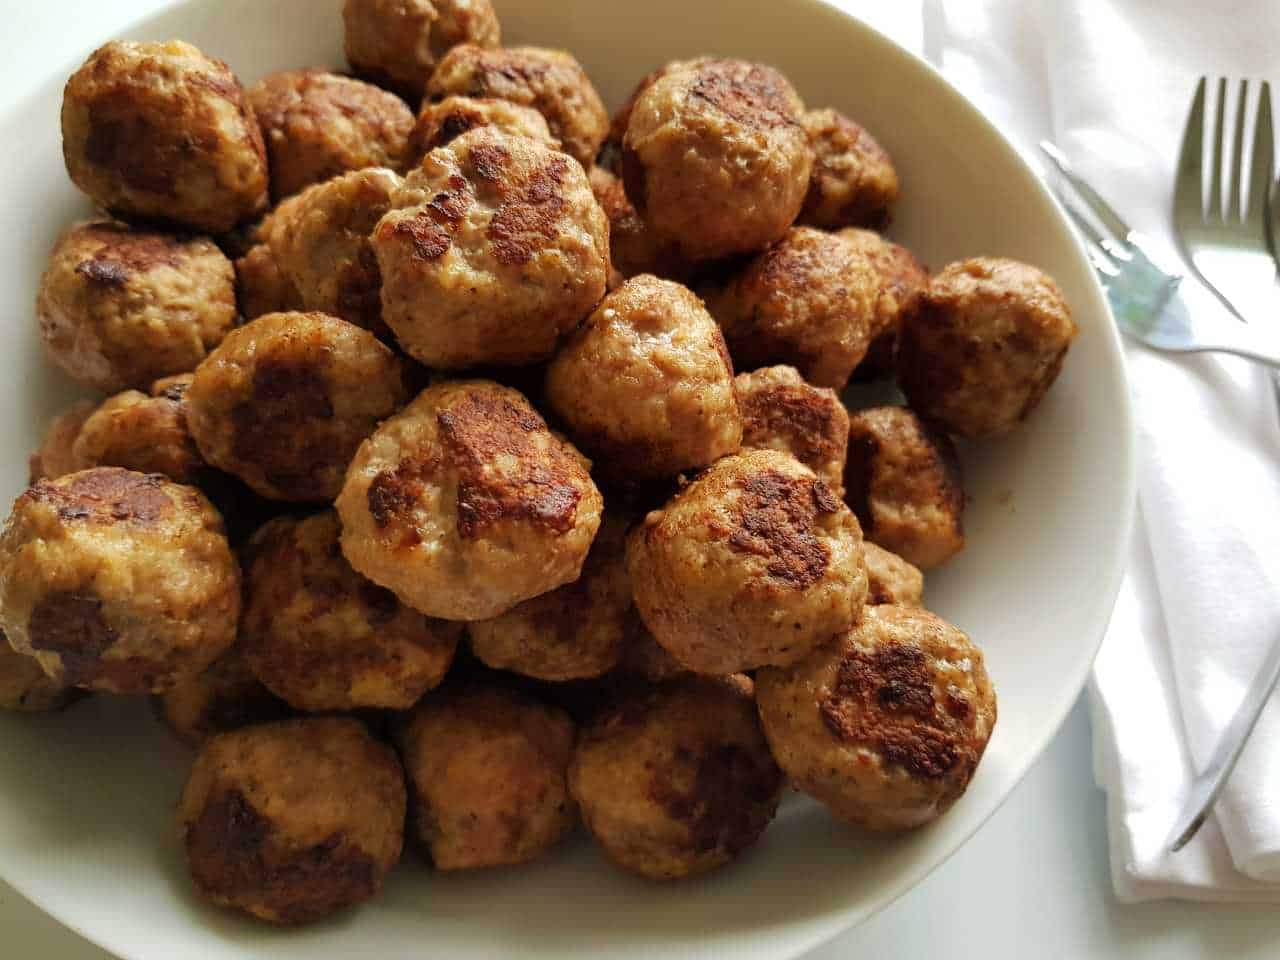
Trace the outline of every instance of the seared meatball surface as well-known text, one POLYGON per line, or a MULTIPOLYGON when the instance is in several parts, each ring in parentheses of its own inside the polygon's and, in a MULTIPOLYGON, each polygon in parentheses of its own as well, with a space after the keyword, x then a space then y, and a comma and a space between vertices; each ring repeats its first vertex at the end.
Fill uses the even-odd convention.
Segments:
POLYGON ((81 469, 92 466, 116 466, 143 473, 159 473, 179 483, 196 484, 206 471, 206 466, 187 428, 184 401, 163 395, 149 396, 134 389, 110 397, 98 406, 82 425, 73 446, 73 456, 81 469))
POLYGON ((743 419, 743 447, 749 449, 773 449, 788 453, 809 468, 839 496, 843 494, 843 475, 849 431, 849 417, 837 394, 832 389, 815 387, 805 382, 794 367, 774 366, 740 374, 734 380, 743 419))
POLYGON ((926 571, 944 562, 964 547, 963 513, 965 497, 959 463, 953 442, 906 407, 887 406, 861 410, 851 415, 847 463, 845 474, 846 498, 861 524, 866 537, 926 571))
POLYGON ((996 439, 1008 434, 1033 411, 1059 374, 1077 328, 1063 294, 1053 279, 1036 268, 1011 259, 976 258, 951 264, 931 279, 914 316, 905 320, 899 333, 898 381, 913 408, 955 434, 974 439, 996 439))
POLYGON ((0 537, 0 625, 15 650, 35 657, 50 676, 63 683, 117 693, 159 692, 205 669, 234 642, 240 606, 240 577, 218 514, 200 492, 158 476, 105 467, 72 473, 56 480, 38 482, 18 498, 0 537))
POLYGON ((341 488, 346 468, 360 443, 407 400, 401 361, 369 332, 336 318, 317 313, 279 313, 267 315, 235 330, 197 370, 186 399, 188 426, 206 462, 236 476, 265 498, 295 501, 326 501, 336 497, 341 488))
POLYGON ((273 692, 295 708, 310 711, 346 711, 361 708, 409 709, 426 691, 439 684, 451 664, 461 629, 455 624, 432 620, 401 604, 393 594, 355 573, 342 555, 339 544, 340 524, 335 512, 328 510, 305 518, 277 518, 258 531, 245 548, 245 607, 242 623, 244 655, 255 675, 273 692))
POLYGON ((398 737, 412 793, 411 828, 439 870, 461 870, 521 863, 538 858, 559 843, 575 824, 576 812, 566 786, 566 771, 574 741, 574 727, 566 712, 507 689, 478 681, 458 688, 431 694, 412 711, 398 737))
POLYGON ((449 95, 438 101, 428 101, 423 104, 409 137, 407 168, 416 167, 427 153, 438 147, 446 146, 463 134, 476 127, 491 126, 510 134, 537 140, 556 150, 562 149, 560 141, 552 136, 545 118, 536 109, 501 99, 449 95))
POLYGON ((30 485, 41 479, 54 479, 82 468, 74 453, 74 444, 84 423, 98 407, 94 400, 84 399, 74 403, 66 410, 51 420, 38 447, 28 457, 28 473, 30 485))
POLYGON ((235 274, 230 262, 211 240, 135 229, 113 220, 92 220, 73 225, 57 240, 41 280, 36 306, 42 340, 49 358, 76 381, 107 393, 133 388, 144 389, 157 377, 190 371, 217 345, 236 322, 235 274))
POLYGON ((758 251, 782 237, 798 215, 808 185, 813 156, 799 119, 804 106, 786 78, 770 67, 745 61, 703 59, 662 74, 634 99, 623 141, 622 171, 628 196, 659 241, 673 243, 686 259, 696 262, 758 251))
POLYGON ((442 59, 427 86, 427 97, 436 101, 449 95, 500 99, 533 108, 543 115, 552 135, 560 141, 563 150, 587 169, 591 166, 607 131, 608 116, 598 93, 578 61, 569 52, 530 46, 491 49, 469 44, 455 47, 442 59))
POLYGON ((891 604, 908 607, 922 607, 924 582, 922 572, 915 566, 896 554, 866 539, 864 543, 864 557, 868 578, 867 605, 891 604))
POLYGON ((891 377, 895 374, 897 333, 904 317, 914 316, 929 280, 929 274, 909 250, 870 230, 858 228, 847 228, 839 234, 854 245, 872 269, 878 280, 878 294, 875 302, 872 338, 866 355, 856 370, 856 379, 863 380, 891 377))
POLYGON ((0 632, 0 710, 33 713, 59 710, 71 703, 78 694, 77 690, 49 676, 35 657, 19 653, 12 648, 2 632, 0 632))
POLYGON ((234 261, 236 276, 236 298, 241 317, 247 322, 269 313, 304 310, 301 295, 291 281, 284 273, 269 245, 263 241, 254 245, 243 255, 234 261))
POLYGON ((768 750, 750 693, 750 682, 743 677, 705 678, 686 677, 628 695, 582 729, 569 771, 570 789, 589 831, 611 861, 626 870, 657 880, 682 879, 723 866, 752 845, 774 817, 784 780, 768 750))
POLYGON ((704 466, 740 448, 743 424, 735 392, 732 367, 721 332, 698 298, 684 286, 645 274, 627 281, 607 296, 568 341, 547 368, 546 393, 549 404, 604 478, 615 484, 640 483, 704 466))
POLYGON ((293 925, 314 921, 373 897, 398 859, 403 845, 406 793, 402 769, 392 748, 373 739, 359 722, 350 718, 317 717, 286 720, 218 734, 206 740, 195 760, 180 801, 178 813, 190 874, 199 892, 212 902, 276 924, 293 925))
POLYGON ((621 277, 618 283, 610 282, 611 289, 619 285, 620 280, 646 273, 681 282, 687 281, 693 275, 693 266, 683 259, 674 245, 658 239, 644 222, 627 196, 621 179, 603 167, 595 166, 590 169, 589 178, 593 192, 609 222, 609 235, 612 266, 621 277))
POLYGON ((589 462, 570 444, 554 435, 521 393, 489 381, 444 381, 426 389, 404 410, 384 422, 355 455, 336 506, 342 521, 342 550, 359 573, 393 591, 404 603, 430 616, 459 620, 482 620, 500 615, 520 602, 577 579, 600 522, 603 501, 588 472, 589 462))
POLYGON ((835 109, 823 109, 806 112, 801 120, 813 149, 815 158, 809 187, 800 216, 800 223, 831 230, 847 227, 867 227, 882 229, 890 220, 892 207, 899 195, 899 179, 890 157, 880 144, 862 127, 835 109))
POLYGON ((486 364, 522 366, 545 359, 555 351, 559 338, 578 325, 605 292, 608 273, 608 223, 592 194, 584 172, 570 157, 532 139, 510 135, 494 127, 479 127, 430 152, 393 195, 390 212, 378 223, 371 240, 381 272, 383 318, 407 353, 430 367, 448 369, 486 364))
POLYGON ((757 674, 756 696, 764 728, 775 758, 794 784, 825 804, 838 818, 876 831, 915 828, 940 816, 964 793, 981 759, 996 719, 996 696, 985 669, 982 653, 962 631, 926 610, 884 605, 867 607, 859 625, 792 668, 766 668, 757 674))
POLYGON ((270 692, 252 673, 240 647, 236 645, 205 670, 178 683, 158 696, 155 701, 155 709, 161 721, 180 739, 196 747, 215 734, 287 718, 292 712, 289 706, 270 692))
POLYGON ((858 520, 825 484, 789 455, 771 450, 754 450, 721 459, 675 495, 663 508, 650 513, 629 537, 628 564, 636 606, 653 637, 687 669, 706 674, 729 674, 768 664, 790 664, 856 621, 867 591, 858 520))
POLYGON ((64 157, 71 180, 97 204, 121 217, 168 221, 197 231, 223 233, 264 210, 267 202, 267 166, 261 134, 238 81, 226 64, 183 42, 110 42, 96 50, 69 80, 64 91, 61 118, 64 157))
POLYGON ((270 73, 247 90, 246 99, 261 129, 269 160, 271 198, 277 202, 311 184, 326 181, 345 172, 371 167, 399 169, 404 162, 408 136, 413 124, 413 114, 398 96, 359 80, 312 68, 270 73))

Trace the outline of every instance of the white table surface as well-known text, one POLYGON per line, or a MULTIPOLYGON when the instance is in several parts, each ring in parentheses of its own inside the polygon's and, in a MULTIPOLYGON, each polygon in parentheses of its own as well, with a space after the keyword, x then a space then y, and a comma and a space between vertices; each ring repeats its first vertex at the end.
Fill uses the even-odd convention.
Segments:
MULTIPOLYGON (((1083 704, 1078 704, 1047 751, 997 814, 971 841, 921 885, 872 920, 815 953, 807 960, 842 960, 854 957, 912 960, 937 957, 1035 958, 1157 958, 1161 960, 1239 960, 1280 956, 1280 912, 1269 906, 1242 907, 1171 903, 1125 906, 1114 901, 1109 882, 1103 800, 1091 777, 1089 721, 1083 704)), ((61 63, 88 49, 122 25, 161 4, 164 0, 0 0, 9 42, 0 65, 0 88, 5 98, 19 98, 43 78, 47 63, 61 63)), ((68 931, 0 881, 0 956, 23 960, 110 960, 109 955, 68 931)))

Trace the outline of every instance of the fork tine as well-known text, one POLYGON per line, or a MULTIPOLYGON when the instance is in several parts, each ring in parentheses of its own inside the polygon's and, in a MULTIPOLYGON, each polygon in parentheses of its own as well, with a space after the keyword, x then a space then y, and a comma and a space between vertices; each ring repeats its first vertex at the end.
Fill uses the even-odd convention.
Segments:
POLYGON ((1263 81, 1261 85, 1255 123, 1250 175, 1248 204, 1245 215, 1246 222, 1259 227, 1263 224, 1271 190, 1274 170, 1274 136, 1269 82, 1263 81))
POLYGON ((1191 216, 1197 222, 1203 217, 1203 136, 1207 83, 1207 77, 1201 76, 1198 82, 1184 129, 1176 176, 1175 195, 1175 211, 1182 216, 1191 216))
POLYGON ((1227 83, 1226 78, 1219 78, 1215 114, 1212 167, 1210 173, 1210 193, 1206 207, 1206 215, 1208 219, 1215 220, 1221 219, 1222 213, 1221 199, 1222 193, 1222 178, 1224 139, 1224 120, 1227 83))
POLYGON ((1072 187, 1114 239, 1115 245, 1120 249, 1127 249, 1131 229, 1105 200, 1086 182, 1076 174, 1066 156, 1053 143, 1043 139, 1039 144, 1039 148, 1062 176, 1072 187))
POLYGON ((1059 198, 1063 205, 1065 211, 1082 238, 1088 256, 1096 271, 1109 277, 1117 277, 1121 271, 1105 251, 1103 237, 1083 215, 1068 198, 1059 193, 1059 198))
POLYGON ((1236 106, 1236 116, 1233 134, 1233 148, 1229 171, 1229 183, 1225 216, 1230 221, 1234 222, 1243 218, 1244 200, 1242 188, 1244 159, 1244 134, 1248 96, 1248 80, 1242 79, 1239 85, 1239 93, 1236 106))

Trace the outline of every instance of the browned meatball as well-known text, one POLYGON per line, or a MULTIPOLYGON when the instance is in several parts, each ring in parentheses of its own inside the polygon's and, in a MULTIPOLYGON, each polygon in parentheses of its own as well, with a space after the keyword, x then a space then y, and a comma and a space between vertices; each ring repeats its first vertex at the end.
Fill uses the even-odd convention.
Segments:
POLYGON ((330 510, 304 518, 278 518, 257 532, 246 548, 245 601, 242 629, 245 656, 255 675, 276 694, 298 709, 313 711, 342 711, 363 708, 407 709, 443 679, 453 659, 461 628, 456 624, 431 620, 404 606, 391 593, 357 574, 343 557, 339 544, 340 523, 336 514, 330 510))
POLYGON ((619 671, 622 676, 639 678, 652 683, 658 683, 689 672, 664 649, 653 637, 638 616, 634 615, 629 628, 626 647, 619 671))
POLYGON ((606 141, 602 149, 602 153, 607 153, 610 169, 616 173, 621 161, 622 142, 637 100, 645 92, 658 80, 676 71, 699 68, 705 65, 714 63, 717 58, 706 56, 685 60, 670 61, 651 71, 643 77, 620 107, 616 111, 611 119, 606 141))
POLYGON ((199 893, 217 905, 234 908, 271 923, 292 925, 316 920, 375 896, 399 857, 403 843, 406 791, 401 767, 392 748, 373 739, 357 720, 333 717, 297 718, 210 736, 197 755, 178 808, 189 870, 199 893))
POLYGON ((272 198, 275 202, 312 184, 328 180, 343 173, 369 167, 400 168, 404 162, 408 135, 413 123, 412 113, 401 98, 365 82, 314 68, 271 73, 246 90, 246 98, 260 126, 268 155, 272 198))
POLYGON ((204 670, 233 643, 240 606, 240 577, 218 514, 199 491, 161 478, 116 468, 93 468, 35 484, 17 499, 0 539, 0 625, 16 651, 36 657, 49 675, 63 683, 120 693, 158 692, 204 670))
POLYGON ((849 227, 839 234, 853 244, 870 265, 879 282, 878 294, 875 305, 872 339, 866 355, 855 372, 856 379, 867 380, 893 376, 896 368, 895 357, 898 330, 904 317, 914 316, 929 280, 928 273, 910 251, 870 230, 849 227))
POLYGON ((905 407, 887 406, 861 410, 851 415, 847 464, 845 474, 846 498, 861 523, 866 538, 896 553, 920 568, 929 569, 946 561, 964 547, 963 512, 965 498, 959 464, 953 443, 905 407))
POLYGON ((575 809, 566 786, 566 771, 574 741, 574 726, 565 712, 504 688, 479 683, 428 696, 412 713, 398 738, 412 793, 411 827, 439 870, 457 870, 521 863, 536 859, 560 842, 575 823, 575 809))
POLYGON ((235 261, 237 301, 240 313, 244 320, 251 320, 269 313, 304 310, 302 296, 281 269, 269 245, 263 241, 253 246, 241 257, 235 261))
POLYGON ((585 172, 569 157, 531 139, 509 135, 493 127, 480 127, 429 153, 392 198, 392 209, 378 224, 371 239, 382 275, 383 318, 407 353, 432 368, 461 368, 480 364, 525 365, 548 358, 554 351, 560 336, 577 326, 605 292, 608 266, 608 223, 590 191, 585 172))
POLYGON ((660 76, 636 98, 623 141, 622 169, 628 196, 658 240, 674 244, 689 261, 703 261, 760 250, 783 236, 798 214, 809 180, 813 156, 799 118, 804 105, 785 78, 772 68, 739 60, 705 60, 660 76))
POLYGON ((576 581, 521 603, 499 617, 467 624, 472 653, 486 665, 547 681, 567 681, 601 676, 615 667, 623 656, 634 611, 625 560, 626 520, 615 516, 604 519, 579 577, 576 581))
POLYGON ((428 98, 439 99, 451 94, 473 97, 495 98, 534 108, 544 116, 552 135, 560 141, 563 150, 587 169, 591 166, 607 131, 608 116, 598 93, 578 61, 567 51, 528 46, 492 49, 469 44, 455 47, 442 59, 427 86, 428 98))
POLYGON ((846 238, 805 227, 790 229, 782 240, 747 263, 724 287, 707 291, 707 306, 722 327, 737 366, 749 370, 777 362, 794 366, 807 381, 818 386, 842 389, 866 353, 875 327, 875 305, 880 282, 871 267, 846 238))
POLYGON ((849 415, 834 390, 812 386, 805 382, 793 367, 774 366, 738 375, 734 380, 743 418, 743 447, 749 449, 775 449, 790 454, 810 469, 840 497, 843 493, 843 476, 849 432, 849 415))
POLYGON ((419 164, 424 156, 435 148, 445 146, 475 127, 492 126, 511 134, 541 141, 553 149, 559 150, 562 144, 551 134, 546 121, 536 109, 500 99, 451 95, 437 102, 428 101, 422 106, 409 137, 406 168, 411 169, 419 164))
POLYGON ((815 158, 807 195, 800 216, 800 222, 820 228, 862 227, 883 228, 891 219, 891 209, 899 194, 899 179, 888 153, 865 129, 834 109, 808 111, 801 120, 814 151, 815 158))
POLYGON ((707 872, 729 862, 753 844, 775 816, 784 778, 770 755, 745 678, 686 678, 630 695, 585 727, 578 740, 569 773, 570 787, 588 829, 610 859, 620 867, 652 879, 672 880, 707 872))
POLYGON ((233 647, 206 670, 177 684, 157 697, 155 703, 157 714, 175 735, 188 744, 197 746, 212 735, 252 725, 283 719, 291 713, 287 704, 273 695, 252 673, 239 647, 233 647))
POLYGON ((74 444, 84 423, 98 407, 93 400, 85 399, 76 403, 50 421, 39 447, 28 457, 29 484, 33 484, 40 479, 54 479, 82 468, 74 453, 74 444))
POLYGON ((79 691, 49 676, 35 657, 19 653, 12 648, 2 632, 0 632, 0 710, 34 713, 59 710, 71 703, 79 691))
POLYGON ((189 430, 207 462, 240 478, 261 496, 292 501, 330 501, 341 489, 344 473, 360 442, 408 399, 400 360, 370 333, 344 321, 318 313, 278 313, 265 316, 233 331, 197 370, 186 400, 189 430))
POLYGON ((733 371, 721 332, 698 298, 682 285, 641 274, 607 295, 547 368, 546 392, 549 404, 604 477, 617 484, 671 477, 685 470, 702 467, 740 448, 743 424, 734 389, 733 371))
POLYGON ((636 607, 655 638, 683 666, 699 673, 728 674, 767 664, 787 664, 803 658, 815 646, 856 622, 867 588, 858 521, 822 481, 788 454, 758 449, 720 460, 677 494, 663 509, 651 512, 629 538, 628 565, 636 607))
POLYGON ((345 0, 343 11, 346 56, 355 71, 414 103, 421 99, 428 79, 440 58, 453 46, 465 43, 494 48, 500 41, 500 26, 490 0, 345 0))
MULTIPOLYGON (((602 167, 591 168, 589 177, 593 192, 609 222, 609 235, 612 266, 624 279, 646 273, 678 281, 687 280, 693 273, 693 267, 682 258, 674 245, 658 240, 644 222, 626 195, 624 185, 619 178, 602 167)), ((610 283, 610 289, 616 288, 620 283, 610 283)))
POLYGON ((891 604, 910 607, 922 606, 924 581, 922 571, 898 555, 868 540, 864 544, 864 557, 868 578, 868 588, 867 603, 871 605, 891 604))
POLYGON ((996 701, 981 652, 960 629, 924 610, 886 605, 867 607, 859 626, 791 668, 766 668, 757 674, 757 697, 761 718, 774 756, 793 783, 828 806, 837 818, 875 830, 898 830, 920 826, 940 816, 964 793, 984 752, 996 719, 996 701))
POLYGON ((403 602, 427 615, 456 620, 480 620, 495 617, 521 602, 577 579, 600 522, 603 499, 588 474, 589 463, 569 444, 553 434, 522 394, 489 381, 444 381, 426 389, 404 410, 384 422, 355 455, 336 506, 343 522, 342 550, 355 570, 396 593, 403 602))
POLYGON ((224 232, 265 209, 267 197, 267 168, 261 135, 238 82, 226 64, 183 42, 111 42, 96 50, 65 86, 61 117, 64 159, 71 179, 99 205, 120 216, 165 220, 203 232, 224 232))
POLYGON ((63 233, 54 247, 41 282, 36 305, 42 338, 49 358, 77 381, 105 392, 145 388, 156 378, 193 369, 236 323, 235 274, 230 262, 211 240, 135 230, 115 221, 97 220, 78 223, 63 233))
POLYGON ((968 438, 997 438, 1005 436, 1032 412, 1056 379, 1077 329, 1064 296, 1053 279, 1034 267, 1008 259, 976 258, 951 264, 931 279, 915 315, 904 320, 899 336, 898 381, 913 408, 950 431, 968 438))
POLYGON ((73 456, 81 469, 91 466, 117 466, 144 473, 160 473, 179 483, 196 484, 206 471, 206 466, 188 431, 184 401, 162 395, 153 397, 131 390, 107 398, 84 423, 73 445, 73 456))

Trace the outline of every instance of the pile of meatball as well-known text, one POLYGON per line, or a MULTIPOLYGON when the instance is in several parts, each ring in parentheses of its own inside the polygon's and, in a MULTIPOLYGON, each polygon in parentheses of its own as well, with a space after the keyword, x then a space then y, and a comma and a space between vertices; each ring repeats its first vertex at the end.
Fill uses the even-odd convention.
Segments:
POLYGON ((933 273, 884 235, 900 186, 889 155, 866 130, 833 109, 808 109, 785 77, 767 65, 712 56, 668 63, 649 74, 611 120, 581 65, 567 51, 503 46, 490 0, 346 0, 347 75, 313 67, 270 74, 245 90, 227 65, 186 43, 108 42, 67 81, 61 119, 67 172, 102 213, 68 228, 53 248, 35 306, 48 358, 78 383, 109 396, 76 404, 51 424, 0 537, 0 705, 22 711, 54 710, 87 693, 152 697, 157 715, 197 752, 177 811, 194 888, 211 901, 281 925, 315 920, 375 895, 410 837, 440 872, 522 863, 548 854, 581 822, 611 862, 650 879, 682 879, 727 865, 759 840, 789 783, 856 827, 892 832, 928 824, 965 792, 991 735, 997 705, 981 652, 960 629, 923 608, 923 574, 962 550, 965 497, 953 439, 998 440, 1028 416, 1057 376, 1076 329, 1058 286, 1037 268, 997 257, 962 260, 933 273), (838 394, 850 380, 896 379, 907 404, 847 410, 838 394))

